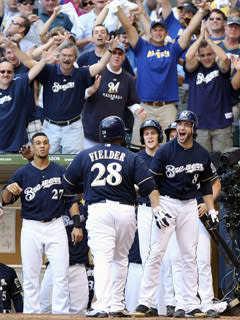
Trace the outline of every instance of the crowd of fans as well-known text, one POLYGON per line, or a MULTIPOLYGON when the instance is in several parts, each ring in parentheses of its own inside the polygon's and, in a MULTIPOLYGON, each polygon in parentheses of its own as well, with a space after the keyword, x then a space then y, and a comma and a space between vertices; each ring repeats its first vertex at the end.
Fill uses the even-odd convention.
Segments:
POLYGON ((177 112, 187 108, 197 114, 199 123, 197 140, 210 151, 220 151, 233 145, 239 147, 239 109, 240 65, 239 60, 240 10, 236 1, 191 2, 187 1, 178 1, 177 6, 173 8, 168 0, 158 1, 131 2, 126 0, 102 1, 72 1, 42 0, 37 4, 32 0, 10 0, 1 2, 0 11, 2 32, 0 38, 1 55, 0 76, 1 107, 0 118, 1 126, 0 153, 18 152, 22 145, 27 144, 33 134, 42 130, 49 136, 51 143, 50 153, 75 154, 82 150, 98 143, 98 127, 101 120, 106 116, 114 114, 123 118, 129 130, 128 139, 128 147, 138 150, 142 147, 139 137, 139 128, 144 119, 158 119, 164 131, 176 117, 177 112), (92 67, 110 50, 107 41, 112 38, 118 39, 118 47, 110 54, 99 68, 92 67), (42 66, 31 81, 23 81, 28 71, 43 59, 47 66, 42 66))

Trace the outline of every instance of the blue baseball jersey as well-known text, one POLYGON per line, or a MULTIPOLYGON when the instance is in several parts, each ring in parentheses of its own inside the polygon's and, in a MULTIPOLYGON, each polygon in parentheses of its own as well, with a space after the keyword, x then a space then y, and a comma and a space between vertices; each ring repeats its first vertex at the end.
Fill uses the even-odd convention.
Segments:
POLYGON ((149 42, 144 40, 140 36, 137 44, 133 50, 137 60, 137 67, 138 73, 136 85, 139 96, 142 101, 178 101, 177 67, 177 61, 183 51, 177 41, 174 43, 169 43, 163 46, 155 46, 149 42))
MULTIPOLYGON (((150 167, 153 157, 147 154, 145 150, 142 150, 138 152, 138 154, 143 160, 147 168, 151 168, 150 167)), ((146 203, 150 204, 150 202, 149 198, 145 197, 138 197, 137 200, 138 203, 146 203)))
POLYGON ((14 269, 4 264, 0 263, 0 285, 2 288, 2 292, 3 312, 8 314, 11 310, 11 300, 13 300, 14 305, 16 313, 17 312, 23 312, 23 301, 21 293, 23 291, 22 288, 21 284, 14 269))
POLYGON ((189 88, 188 109, 192 111, 197 115, 198 121, 198 129, 206 129, 210 130, 221 129, 231 125, 233 120, 231 97, 230 69, 226 72, 223 73, 216 62, 212 67, 208 68, 204 67, 200 62, 198 66, 195 70, 190 72, 186 70, 189 82, 189 88))
POLYGON ((8 89, 0 89, 0 150, 3 150, 7 152, 17 151, 27 142, 26 129, 28 123, 28 119, 29 115, 33 112, 34 107, 33 103, 34 92, 33 88, 29 83, 28 74, 24 73, 15 76, 8 89))
POLYGON ((138 185, 140 194, 147 196, 152 190, 156 189, 153 178, 145 165, 143 160, 136 154, 121 146, 112 144, 105 144, 103 143, 98 146, 85 150, 78 154, 68 168, 64 176, 64 184, 66 187, 70 187, 74 190, 79 182, 83 181, 84 185, 84 198, 88 204, 99 202, 106 199, 120 202, 132 205, 136 203, 136 196, 134 184, 138 185))
POLYGON ((83 237, 82 241, 79 242, 74 245, 72 241, 71 233, 74 227, 74 225, 73 221, 70 216, 68 211, 66 210, 63 216, 64 225, 65 225, 67 233, 68 238, 69 250, 69 264, 72 265, 79 264, 83 264, 88 265, 89 263, 88 255, 89 249, 87 242, 88 238, 87 237, 87 231, 85 226, 87 218, 87 211, 84 206, 80 203, 79 204, 80 216, 80 220, 82 224, 83 237))
MULTIPOLYGON (((20 195, 22 206, 21 215, 23 219, 37 220, 39 221, 52 219, 64 214, 65 210, 65 201, 68 209, 74 201, 78 201, 71 195, 66 195, 66 198, 63 198, 64 194, 64 189, 62 183, 62 178, 63 174, 66 170, 65 168, 53 162, 51 162, 45 169, 41 170, 35 167, 30 163, 17 170, 8 183, 9 184, 16 182, 23 190, 20 195)), ((20 196, 13 196, 11 203, 14 203, 20 196)))
POLYGON ((157 183, 160 194, 169 196, 176 199, 185 200, 196 198, 199 183, 203 183, 211 180, 213 177, 216 170, 210 159, 209 152, 195 141, 193 141, 193 146, 189 149, 185 149, 178 143, 177 138, 175 138, 159 148, 154 157, 151 164, 150 169, 157 183))
POLYGON ((45 115, 48 118, 55 121, 66 121, 72 119, 77 116, 80 115, 84 104, 85 89, 92 85, 90 77, 89 68, 87 67, 80 68, 78 69, 74 67, 72 71, 69 75, 63 75, 60 69, 60 65, 53 65, 47 64, 36 78, 44 87, 43 92, 43 103, 45 115))

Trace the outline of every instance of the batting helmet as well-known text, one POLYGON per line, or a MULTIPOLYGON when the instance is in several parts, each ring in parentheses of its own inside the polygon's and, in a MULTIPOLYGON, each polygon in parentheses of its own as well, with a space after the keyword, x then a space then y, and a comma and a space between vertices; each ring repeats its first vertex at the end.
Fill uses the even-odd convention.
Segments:
POLYGON ((153 127, 157 129, 159 134, 158 136, 158 140, 160 144, 163 140, 163 133, 162 128, 158 121, 149 119, 150 120, 146 120, 141 124, 140 131, 140 138, 141 144, 144 144, 143 134, 144 130, 144 128, 151 127, 153 127))
POLYGON ((180 112, 177 116, 176 122, 183 121, 190 121, 193 125, 193 133, 196 133, 196 130, 198 126, 198 119, 195 113, 191 111, 187 110, 180 112))
POLYGON ((176 122, 172 122, 168 127, 168 128, 164 130, 166 131, 164 131, 167 138, 168 141, 169 139, 170 131, 174 129, 176 129, 177 125, 177 123, 176 122))
POLYGON ((116 139, 120 139, 125 137, 125 125, 123 121, 120 117, 116 116, 111 116, 104 118, 101 122, 99 128, 99 135, 100 141, 107 141, 116 139))

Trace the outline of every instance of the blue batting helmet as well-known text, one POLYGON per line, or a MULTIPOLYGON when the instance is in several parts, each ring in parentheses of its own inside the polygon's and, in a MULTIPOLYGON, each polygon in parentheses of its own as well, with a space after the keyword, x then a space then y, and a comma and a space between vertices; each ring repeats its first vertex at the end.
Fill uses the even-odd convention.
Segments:
POLYGON ((116 116, 111 116, 104 118, 101 122, 99 128, 99 135, 100 141, 109 141, 115 139, 120 139, 125 137, 125 129, 126 131, 125 125, 123 121, 120 117, 116 116))
POLYGON ((143 134, 144 130, 144 128, 149 127, 153 127, 157 129, 159 134, 158 136, 158 140, 160 144, 163 140, 163 133, 162 128, 159 122, 158 121, 149 119, 150 120, 146 120, 141 124, 140 131, 140 138, 141 144, 144 144, 143 134))
POLYGON ((191 111, 187 110, 183 110, 185 111, 180 112, 177 116, 176 122, 183 121, 190 121, 193 125, 193 133, 196 133, 196 130, 198 126, 198 119, 195 113, 191 111))
POLYGON ((169 139, 170 131, 174 129, 176 129, 177 125, 177 122, 171 122, 173 123, 169 124, 168 128, 164 129, 166 130, 164 131, 167 138, 167 142, 169 139))

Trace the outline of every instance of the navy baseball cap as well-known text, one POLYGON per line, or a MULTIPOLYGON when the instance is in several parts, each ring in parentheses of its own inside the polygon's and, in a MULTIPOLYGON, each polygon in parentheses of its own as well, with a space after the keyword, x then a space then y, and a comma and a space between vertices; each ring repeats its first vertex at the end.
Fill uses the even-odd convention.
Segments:
POLYGON ((117 49, 121 49, 125 54, 126 50, 125 47, 123 43, 119 41, 119 43, 117 47, 115 48, 117 49))
POLYGON ((178 9, 180 9, 184 8, 188 11, 193 13, 194 15, 197 11, 197 9, 193 3, 189 2, 185 2, 183 5, 179 6, 178 5, 178 9))
POLYGON ((150 30, 152 30, 152 28, 153 28, 157 25, 161 25, 162 26, 166 29, 167 29, 167 25, 164 19, 158 19, 160 20, 155 20, 151 22, 151 25, 150 30))
POLYGON ((227 19, 227 25, 236 24, 240 25, 240 18, 236 17, 231 17, 227 19))

